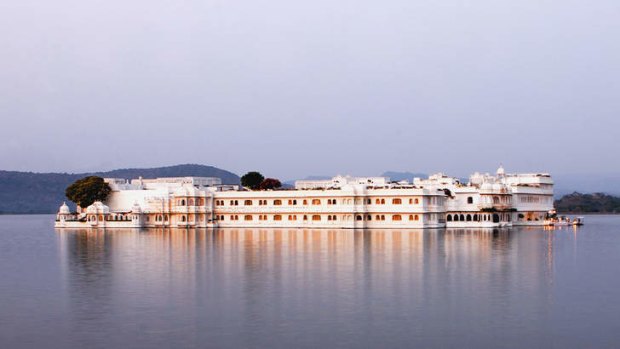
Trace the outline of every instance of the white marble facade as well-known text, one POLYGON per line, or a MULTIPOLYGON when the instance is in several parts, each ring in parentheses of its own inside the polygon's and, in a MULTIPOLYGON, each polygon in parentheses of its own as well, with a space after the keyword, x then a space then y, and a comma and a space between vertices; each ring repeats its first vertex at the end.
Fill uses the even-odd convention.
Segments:
POLYGON ((453 227, 496 227, 518 225, 543 225, 547 213, 553 209, 553 181, 550 175, 541 173, 529 174, 507 174, 501 166, 495 175, 475 173, 465 182, 439 173, 424 179, 415 178, 412 182, 392 182, 386 177, 352 177, 338 176, 330 180, 298 181, 294 189, 256 191, 246 190, 237 186, 222 185, 219 178, 183 177, 179 178, 135 179, 130 182, 123 179, 105 179, 113 189, 105 203, 97 202, 78 213, 72 213, 65 203, 57 213, 56 227, 91 227, 95 228, 114 227, 281 227, 352 228, 430 228, 453 227))

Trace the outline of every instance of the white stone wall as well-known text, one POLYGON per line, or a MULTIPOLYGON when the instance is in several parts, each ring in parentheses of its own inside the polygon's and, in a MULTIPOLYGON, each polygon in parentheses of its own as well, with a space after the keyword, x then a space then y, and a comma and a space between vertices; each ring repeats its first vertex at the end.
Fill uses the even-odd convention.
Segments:
POLYGON ((434 175, 425 180, 416 179, 413 185, 404 183, 393 184, 385 177, 336 177, 330 181, 333 189, 275 190, 263 191, 229 190, 234 188, 222 186, 215 187, 209 186, 220 182, 216 179, 183 177, 148 180, 141 179, 128 181, 113 179, 106 179, 114 188, 106 203, 111 213, 127 213, 137 209, 140 213, 139 219, 131 222, 100 223, 103 225, 137 225, 151 227, 207 227, 211 226, 230 227, 287 227, 354 228, 428 228, 448 226, 463 227, 492 227, 515 224, 542 224, 547 211, 553 208, 553 181, 549 176, 536 174, 516 175, 504 174, 503 169, 497 176, 474 174, 470 183, 462 183, 458 180, 441 174, 434 175), (501 221, 447 221, 448 217, 457 214, 472 214, 486 212, 498 212, 501 221), (450 196, 446 195, 444 189, 448 189, 450 196))

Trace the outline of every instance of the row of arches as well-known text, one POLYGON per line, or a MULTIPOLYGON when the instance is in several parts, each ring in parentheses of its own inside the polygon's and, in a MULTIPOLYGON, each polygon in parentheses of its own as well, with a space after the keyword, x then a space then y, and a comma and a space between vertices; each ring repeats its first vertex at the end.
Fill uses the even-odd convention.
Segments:
MULTIPOLYGON (((340 201, 337 199, 327 199, 327 205, 337 205, 341 202, 344 204, 351 204, 353 203, 352 199, 341 199, 340 201)), ((322 205, 322 200, 318 198, 314 199, 304 199, 300 202, 304 205, 308 205, 309 201, 311 205, 322 205)), ((365 204, 369 205, 373 204, 373 200, 370 198, 360 200, 355 199, 355 204, 365 204)), ((400 205, 404 203, 404 198, 391 198, 391 204, 396 205, 400 205)), ((387 202, 385 198, 375 198, 374 203, 377 205, 383 205, 387 202)), ((421 203, 419 198, 409 198, 408 203, 412 205, 421 203)), ((298 199, 288 199, 287 201, 289 206, 294 206, 298 204, 298 199)), ((243 206, 251 206, 254 204, 254 200, 248 199, 243 201, 243 206)), ((272 205, 278 206, 283 204, 283 199, 273 199, 272 205)), ((263 206, 268 205, 268 200, 264 199, 258 199, 258 205, 263 206)), ((229 200, 229 206, 239 206, 239 200, 229 200)), ((215 200, 215 206, 223 206, 226 204, 224 200, 215 200)), ((181 199, 178 204, 185 207, 185 199, 181 199)), ((187 204, 191 206, 194 204, 190 202, 187 204)), ((203 200, 202 198, 197 200, 203 200)))
POLYGON ((498 223, 501 221, 511 222, 511 215, 508 213, 473 213, 475 214, 467 213, 468 214, 463 213, 459 214, 457 213, 455 214, 449 214, 445 217, 447 222, 489 222, 498 223))
MULTIPOLYGON (((205 200, 202 198, 192 199, 194 198, 190 198, 188 199, 182 199, 178 200, 177 204, 180 206, 204 206, 205 204, 205 200)), ((222 205, 223 205, 223 201, 221 200, 218 201, 222 201, 222 205)))
MULTIPOLYGON (((356 215, 356 221, 370 221, 374 220, 372 215, 356 215)), ((394 221, 403 221, 404 217, 403 216, 399 214, 394 214, 396 215, 391 215, 391 220, 394 221)), ((408 220, 411 221, 419 221, 420 219, 420 215, 416 214, 410 214, 412 215, 408 215, 408 220)), ((384 215, 375 215, 375 220, 378 221, 384 221, 386 220, 386 216, 384 215)))
MULTIPOLYGON (((399 221, 420 221, 422 217, 418 214, 403 215, 399 214, 389 215, 382 214, 374 215, 363 215, 359 214, 354 216, 356 221, 384 221, 389 220, 398 222, 399 221)), ((339 215, 325 215, 315 214, 313 215, 303 215, 299 218, 304 221, 319 221, 326 220, 330 222, 342 220, 344 221, 353 219, 353 216, 345 216, 339 217, 339 215)), ((298 219, 297 214, 285 215, 278 214, 272 215, 261 214, 256 216, 259 221, 266 221, 270 220, 275 221, 282 221, 286 219, 289 221, 297 221, 298 219)), ((215 218, 220 221, 224 221, 228 220, 233 221, 237 221, 240 219, 239 215, 219 215, 215 218)), ((245 221, 252 221, 255 219, 254 215, 242 215, 241 218, 245 221)))

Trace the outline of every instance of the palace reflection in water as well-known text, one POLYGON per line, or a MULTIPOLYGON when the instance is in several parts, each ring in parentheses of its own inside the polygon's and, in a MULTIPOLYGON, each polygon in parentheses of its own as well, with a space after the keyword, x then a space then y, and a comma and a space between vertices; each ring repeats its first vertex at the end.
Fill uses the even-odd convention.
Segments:
MULTIPOLYGON (((484 345, 485 332, 507 326, 536 329, 544 328, 549 320, 553 282, 553 232, 519 229, 380 230, 264 229, 177 230, 173 229, 58 231, 58 239, 68 292, 71 315, 77 330, 119 345, 138 330, 140 342, 147 346, 170 340, 197 347, 206 340, 214 346, 313 346, 328 342, 344 345, 362 343, 366 346, 401 345, 406 342, 439 345, 484 345)), ((528 341, 515 334, 506 341, 519 347, 528 341)))

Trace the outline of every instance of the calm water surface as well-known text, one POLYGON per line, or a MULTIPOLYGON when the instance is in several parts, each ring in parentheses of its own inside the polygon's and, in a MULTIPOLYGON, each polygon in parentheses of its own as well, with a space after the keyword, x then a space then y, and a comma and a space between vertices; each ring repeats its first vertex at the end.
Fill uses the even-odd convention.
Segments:
POLYGON ((374 230, 370 231, 282 229, 165 230, 55 231, 52 225, 53 216, 0 216, 0 348, 234 348, 241 347, 274 348, 346 347, 351 348, 441 348, 464 347, 511 348, 620 348, 620 216, 588 216, 586 227, 554 230, 516 228, 496 230, 374 230))

